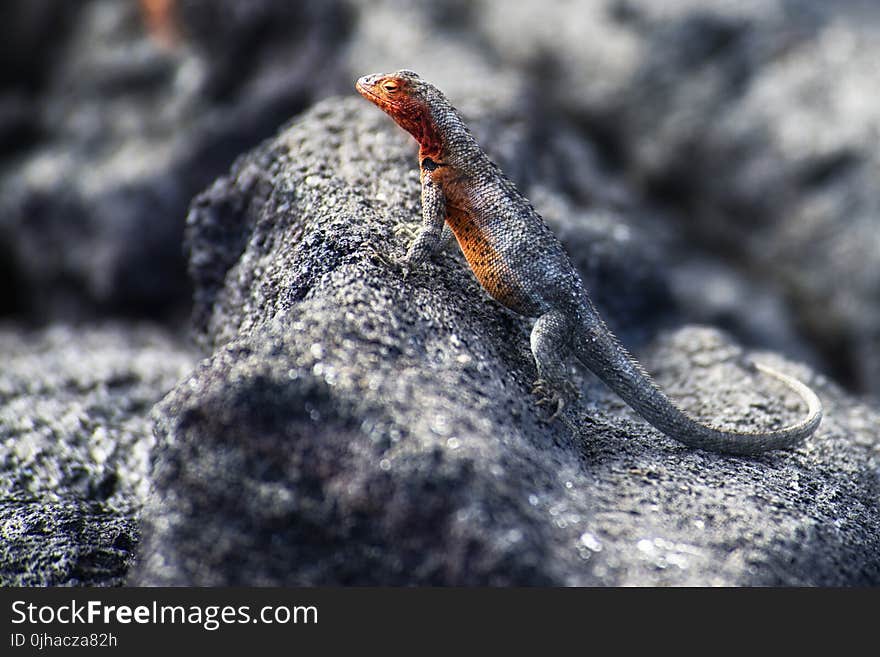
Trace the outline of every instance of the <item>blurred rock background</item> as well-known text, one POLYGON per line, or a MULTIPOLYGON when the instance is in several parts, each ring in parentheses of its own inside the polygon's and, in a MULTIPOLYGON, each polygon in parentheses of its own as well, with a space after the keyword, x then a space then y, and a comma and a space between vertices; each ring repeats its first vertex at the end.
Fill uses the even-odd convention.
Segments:
MULTIPOLYGON (((230 267, 257 286, 264 269, 238 260, 258 218, 244 207, 277 181, 272 149, 241 163, 234 180, 201 199, 218 223, 195 205, 185 231, 190 201, 248 152, 319 101, 352 94, 353 80, 361 74, 407 67, 436 83, 469 119, 478 138, 561 236, 611 325, 637 350, 664 332, 693 322, 719 327, 741 346, 769 350, 804 363, 846 390, 863 424, 839 429, 850 438, 859 434, 875 455, 873 414, 880 388, 880 99, 875 90, 880 59, 880 6, 870 0, 672 0, 406 1, 166 0, 9 0, 0 7, 0 339, 4 364, 0 376, 1 582, 29 584, 115 584, 125 579, 140 538, 139 513, 148 495, 151 454, 155 445, 150 409, 204 357, 219 352, 269 311, 242 286, 229 293, 230 267)), ((449 576, 420 581, 484 582, 657 583, 623 561, 592 579, 516 563, 507 579, 449 576)), ((378 135, 396 135, 365 109, 350 120, 378 135)), ((365 152, 382 153, 382 138, 338 161, 371 166, 365 152)), ((160 437, 172 432, 174 399, 157 411, 160 437)), ((852 578, 824 582, 866 581, 877 573, 869 559, 852 578)), ((873 500, 876 472, 867 467, 861 499, 873 500)), ((858 538, 866 555, 877 538, 872 529, 858 538)), ((146 574, 143 581, 181 583, 168 574, 146 574)), ((734 567, 725 583, 754 583, 734 567)), ((330 155, 299 161, 313 173, 330 155)), ((323 144, 329 154, 339 147, 331 130, 323 144)), ((388 582, 419 581, 389 570, 388 582)), ((347 181, 368 186, 369 169, 347 181)), ((316 119, 316 135, 337 124, 316 119)))

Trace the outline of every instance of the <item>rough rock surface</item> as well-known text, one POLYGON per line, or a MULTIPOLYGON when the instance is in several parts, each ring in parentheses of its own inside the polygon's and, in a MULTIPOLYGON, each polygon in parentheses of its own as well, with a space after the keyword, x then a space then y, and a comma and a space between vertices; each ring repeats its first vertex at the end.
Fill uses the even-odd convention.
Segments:
POLYGON ((64 326, 26 332, 6 325, 0 329, 0 351, 4 356, 0 379, 0 585, 120 585, 131 561, 138 538, 137 512, 150 487, 147 478, 148 457, 154 440, 149 419, 149 408, 193 365, 193 359, 173 336, 160 329, 118 324, 81 329, 64 326))
MULTIPOLYGON (((418 188, 413 145, 385 117, 358 99, 324 102, 250 155, 194 202, 188 221, 188 246, 196 293, 196 329, 210 356, 154 409, 158 439, 152 473, 155 492, 145 515, 140 561, 131 581, 140 584, 880 584, 880 528, 877 414, 850 400, 825 379, 771 355, 762 356, 819 389, 829 414, 818 435, 800 449, 752 459, 730 458, 687 449, 647 427, 589 375, 576 374, 584 395, 555 425, 546 424, 528 391, 535 374, 528 348, 528 324, 485 297, 458 254, 451 251, 406 281, 374 257, 374 250, 402 252, 408 240, 395 232, 418 221, 418 188)), ((771 382, 754 380, 735 365, 741 350, 715 330, 691 327, 661 334, 643 354, 661 382, 695 414, 726 426, 754 427, 795 420, 804 410, 771 382)))
POLYGON ((123 581, 136 548, 144 557, 130 581, 176 583, 478 582, 640 584, 877 583, 877 412, 849 397, 817 371, 854 391, 880 391, 879 108, 875 85, 880 13, 874 0, 519 0, 515 3, 388 0, 175 0, 167 17, 138 2, 7 0, 0 11, 0 280, 0 436, 0 584, 114 584, 123 581), (740 346, 776 352, 768 358, 819 388, 829 413, 818 436, 798 451, 744 461, 691 452, 648 429, 588 375, 577 374, 584 400, 552 427, 541 422, 529 395, 528 324, 485 298, 454 249, 405 283, 373 257, 373 250, 403 252, 419 212, 413 143, 350 88, 359 74, 410 67, 438 84, 467 115, 478 138, 559 233, 611 325, 687 406, 705 418, 752 428, 799 413, 777 389, 748 377, 733 365, 740 346), (153 441, 146 413, 186 372, 191 374, 155 409, 155 484, 141 548, 137 515, 147 493, 146 463, 153 441), (239 156, 321 98, 338 93, 350 99, 319 106, 240 161, 186 209, 239 156), (177 334, 193 299, 195 339, 207 360, 190 372, 197 355, 177 334), (163 321, 164 328, 145 326, 132 317, 163 321))

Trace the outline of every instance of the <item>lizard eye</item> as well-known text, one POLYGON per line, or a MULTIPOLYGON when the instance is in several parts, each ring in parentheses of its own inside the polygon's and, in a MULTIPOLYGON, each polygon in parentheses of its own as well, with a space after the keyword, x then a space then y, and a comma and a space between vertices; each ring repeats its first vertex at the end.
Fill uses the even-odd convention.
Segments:
POLYGON ((391 80, 389 80, 382 83, 382 86, 385 91, 390 94, 396 93, 399 89, 398 83, 391 80))

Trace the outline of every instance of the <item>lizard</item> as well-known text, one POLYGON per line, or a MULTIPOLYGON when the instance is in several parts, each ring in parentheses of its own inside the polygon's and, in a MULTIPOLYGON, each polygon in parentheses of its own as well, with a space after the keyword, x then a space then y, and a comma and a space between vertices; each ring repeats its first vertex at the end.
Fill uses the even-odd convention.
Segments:
POLYGON ((737 455, 750 455, 797 446, 815 432, 823 417, 822 403, 813 390, 800 381, 765 365, 748 361, 748 368, 776 379, 793 389, 807 406, 805 418, 788 427, 758 431, 726 431, 698 421, 674 404, 615 336, 598 313, 566 251, 540 215, 475 140, 463 119, 438 88, 405 68, 392 73, 362 76, 354 85, 358 92, 386 113, 419 143, 422 222, 403 259, 397 261, 405 275, 417 269, 442 248, 450 230, 477 280, 490 296, 519 315, 535 319, 529 339, 538 375, 533 391, 543 402, 556 403, 555 418, 563 408, 567 398, 579 394, 567 377, 567 364, 573 355, 653 427, 691 448, 737 455))

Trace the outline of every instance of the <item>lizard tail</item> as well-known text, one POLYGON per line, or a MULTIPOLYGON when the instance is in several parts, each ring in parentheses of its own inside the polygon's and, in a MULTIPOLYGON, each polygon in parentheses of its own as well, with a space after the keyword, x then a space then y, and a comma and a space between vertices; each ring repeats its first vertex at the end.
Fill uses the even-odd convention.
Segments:
POLYGON ((593 314, 574 346, 577 357, 642 417, 660 431, 684 444, 697 449, 740 455, 752 455, 772 450, 783 449, 798 445, 813 433, 821 422, 823 411, 821 401, 812 389, 796 379, 762 364, 752 363, 755 369, 784 383, 799 395, 807 407, 807 414, 799 423, 784 428, 758 432, 725 431, 699 422, 677 407, 651 379, 648 374, 610 331, 598 315, 593 314))

